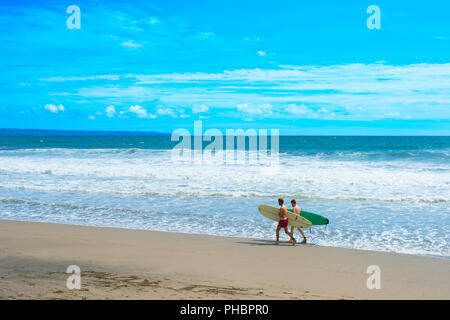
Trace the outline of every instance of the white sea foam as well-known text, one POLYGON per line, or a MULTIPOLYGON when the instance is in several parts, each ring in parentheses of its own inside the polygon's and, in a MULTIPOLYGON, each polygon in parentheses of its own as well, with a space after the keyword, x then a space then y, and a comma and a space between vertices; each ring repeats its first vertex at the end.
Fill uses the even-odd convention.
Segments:
POLYGON ((413 162, 394 157, 378 161, 359 155, 337 157, 318 154, 303 154, 281 153, 279 164, 273 167, 266 163, 246 164, 171 162, 169 150, 115 149, 24 149, 0 151, 0 218, 144 229, 258 238, 272 238, 274 223, 260 216, 256 208, 259 203, 274 203, 279 196, 297 198, 305 208, 321 213, 329 218, 331 222, 328 228, 314 228, 310 240, 315 244, 449 257, 449 242, 450 162, 413 162))
POLYGON ((397 161, 343 161, 324 159, 313 156, 299 156, 283 155, 278 166, 270 166, 263 164, 239 164, 175 162, 170 161, 170 152, 146 150, 135 153, 117 153, 104 150, 81 150, 53 149, 46 152, 32 150, 13 156, 2 153, 0 157, 0 187, 11 188, 24 188, 51 191, 66 191, 133 194, 148 194, 174 196, 181 194, 195 196, 252 197, 275 197, 279 195, 292 196, 309 199, 372 200, 392 201, 443 202, 450 201, 450 166, 431 164, 421 164, 419 169, 416 163, 397 161))

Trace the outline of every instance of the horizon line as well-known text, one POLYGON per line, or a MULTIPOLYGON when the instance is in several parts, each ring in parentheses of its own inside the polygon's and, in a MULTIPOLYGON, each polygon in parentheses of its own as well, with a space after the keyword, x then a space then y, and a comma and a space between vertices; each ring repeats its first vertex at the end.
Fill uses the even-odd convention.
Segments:
MULTIPOLYGON (((2 135, 1 133, 7 131, 15 131, 22 132, 21 136, 28 136, 25 132, 35 132, 74 133, 93 133, 98 136, 103 133, 113 133, 120 137, 120 134, 127 135, 139 134, 149 136, 171 136, 172 133, 157 131, 138 131, 116 130, 103 130, 63 129, 51 129, 7 128, 0 128, 0 132, 0 136, 14 136, 13 134, 7 135, 2 135)), ((369 134, 364 135, 358 134, 326 134, 322 135, 318 134, 279 134, 280 137, 350 137, 450 137, 450 135, 437 135, 411 134, 407 135, 403 134, 391 134, 387 135, 369 134)), ((54 134, 51 136, 61 136, 63 135, 54 134)), ((65 136, 71 136, 66 134, 65 136)))

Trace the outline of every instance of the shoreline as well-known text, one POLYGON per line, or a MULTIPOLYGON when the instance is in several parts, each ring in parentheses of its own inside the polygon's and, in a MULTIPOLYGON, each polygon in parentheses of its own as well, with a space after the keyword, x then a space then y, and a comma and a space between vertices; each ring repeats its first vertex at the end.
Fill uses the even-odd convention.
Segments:
MULTIPOLYGON (((75 226, 83 227, 104 228, 116 229, 121 230, 142 231, 166 233, 172 233, 182 235, 205 236, 224 238, 235 239, 239 239, 271 241, 275 241, 275 233, 273 239, 260 238, 254 237, 248 237, 225 235, 217 235, 213 234, 201 233, 189 232, 191 233, 183 232, 160 230, 136 229, 123 227, 111 226, 102 226, 86 225, 66 223, 57 222, 37 221, 30 221, 0 218, 0 222, 3 221, 11 221, 31 223, 43 223, 60 225, 75 226)), ((392 251, 374 250, 359 248, 342 247, 313 244, 308 242, 305 246, 315 246, 327 248, 331 248, 352 250, 368 252, 373 252, 390 254, 410 256, 426 258, 437 259, 441 259, 446 261, 450 261, 450 256, 442 256, 429 254, 425 254, 405 253, 392 251)), ((284 233, 280 232, 280 239, 284 238, 284 233)), ((280 240, 281 243, 285 240, 280 240)), ((297 245, 303 245, 298 243, 297 245)))
POLYGON ((272 245, 272 240, 224 236, 127 229, 123 228, 83 226, 66 224, 9 220, 0 220, 0 298, 5 299, 450 299, 450 261, 444 258, 356 249, 305 245, 292 246, 284 242, 279 246, 272 245), (66 285, 66 268, 70 265, 80 265, 83 285, 81 290, 67 290, 66 285), (379 265, 381 272, 381 289, 368 290, 366 284, 368 276, 366 268, 371 265, 379 265))

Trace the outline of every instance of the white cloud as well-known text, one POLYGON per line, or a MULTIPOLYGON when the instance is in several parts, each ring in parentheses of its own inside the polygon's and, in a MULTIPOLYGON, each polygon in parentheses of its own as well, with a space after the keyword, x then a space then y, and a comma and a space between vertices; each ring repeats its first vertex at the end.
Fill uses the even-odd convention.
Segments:
POLYGON ((266 52, 264 51, 257 51, 257 54, 261 56, 266 56, 266 52))
POLYGON ((98 80, 110 80, 114 81, 115 80, 119 80, 119 75, 97 75, 93 76, 77 76, 63 77, 59 77, 55 76, 55 77, 43 78, 37 79, 41 81, 53 82, 74 81, 98 80))
POLYGON ((113 118, 116 113, 115 107, 112 105, 111 105, 107 107, 105 111, 106 111, 108 117, 113 118))
MULTIPOLYGON (((354 83, 368 84, 366 82, 375 82, 379 78, 389 78, 397 84, 411 79, 411 74, 419 81, 426 78, 426 80, 436 77, 443 77, 447 79, 450 75, 450 63, 444 64, 420 64, 400 66, 390 66, 379 62, 374 64, 356 64, 321 66, 299 66, 279 65, 280 69, 238 69, 230 71, 226 70, 221 73, 181 73, 146 75, 126 75, 130 78, 136 78, 139 84, 170 83, 180 83, 204 81, 226 81, 230 82, 239 80, 259 83, 266 82, 275 84, 280 81, 292 81, 286 85, 299 84, 310 88, 333 88, 337 86, 351 89, 354 83)), ((383 82, 379 82, 381 87, 386 87, 383 82)), ((437 83, 431 83, 427 86, 435 86, 437 83)), ((282 83, 282 88, 286 84, 282 83)))
POLYGON ((244 40, 247 41, 260 41, 260 38, 258 37, 253 37, 255 38, 251 37, 245 37, 244 40))
POLYGON ((149 21, 150 24, 152 25, 157 24, 161 22, 160 19, 159 19, 156 17, 151 17, 149 21))
POLYGON ((212 38, 215 34, 212 32, 198 32, 197 35, 198 37, 208 39, 208 38, 212 38))
POLYGON ((138 49, 136 48, 142 47, 142 44, 135 43, 134 40, 127 40, 129 41, 125 41, 121 43, 122 46, 133 49, 138 49))
POLYGON ((47 110, 53 113, 58 113, 60 111, 65 111, 64 105, 60 104, 58 106, 51 104, 47 104, 43 107, 47 110))
POLYGON ((239 104, 236 106, 237 110, 243 113, 250 115, 268 115, 272 114, 272 106, 269 104, 262 104, 258 105, 246 103, 241 103, 243 104, 239 104))
POLYGON ((312 111, 306 106, 302 104, 301 105, 291 104, 292 105, 288 105, 284 110, 286 112, 292 115, 302 116, 303 115, 311 114, 312 111))
POLYGON ((127 111, 124 111, 122 109, 119 113, 119 118, 129 118, 127 115, 127 111))
POLYGON ((146 109, 139 105, 134 105, 136 106, 132 106, 128 109, 128 113, 129 112, 136 114, 138 118, 156 118, 156 116, 152 114, 148 113, 146 109))
POLYGON ((120 75, 130 80, 131 84, 83 87, 74 93, 61 92, 56 94, 69 96, 74 94, 87 99, 104 99, 110 103, 119 99, 124 101, 131 100, 138 104, 148 101, 158 101, 165 106, 173 109, 181 106, 191 109, 194 114, 202 105, 209 106, 214 105, 214 109, 225 109, 236 110, 244 114, 261 117, 274 117, 283 112, 295 116, 311 117, 335 115, 335 119, 356 120, 368 120, 389 115, 398 118, 404 118, 406 114, 414 119, 449 119, 450 91, 450 63, 436 64, 388 65, 382 61, 370 64, 355 64, 320 66, 291 66, 283 65, 273 69, 246 69, 228 70, 218 73, 187 73, 120 75), (265 103, 272 107, 261 107, 265 103))
POLYGON ((95 120, 95 117, 91 115, 92 116, 87 117, 91 120, 95 120))
POLYGON ((192 112, 195 113, 205 113, 209 111, 209 107, 206 105, 204 104, 200 104, 202 105, 194 105, 192 109, 192 112))
POLYGON ((129 112, 135 113, 137 116, 143 118, 143 117, 147 117, 147 110, 142 107, 138 105, 134 105, 136 106, 132 106, 129 108, 129 112))
POLYGON ((177 117, 177 116, 174 110, 170 108, 166 108, 162 107, 160 108, 158 108, 156 113, 159 115, 164 116, 166 116, 177 117))

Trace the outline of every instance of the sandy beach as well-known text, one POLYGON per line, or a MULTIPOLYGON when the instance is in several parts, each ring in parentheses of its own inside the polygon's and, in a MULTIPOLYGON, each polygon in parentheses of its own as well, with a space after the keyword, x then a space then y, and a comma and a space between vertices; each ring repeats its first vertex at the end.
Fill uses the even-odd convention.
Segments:
POLYGON ((150 231, 91 227, 59 224, 0 220, 0 299, 7 299, 450 299, 450 261, 444 259, 308 245, 291 246, 286 241, 277 247, 269 240, 223 237, 150 231), (81 290, 68 290, 66 286, 68 265, 78 265, 81 269, 81 290), (381 289, 367 290, 366 281, 369 276, 366 272, 368 265, 379 265, 381 272, 381 289))

